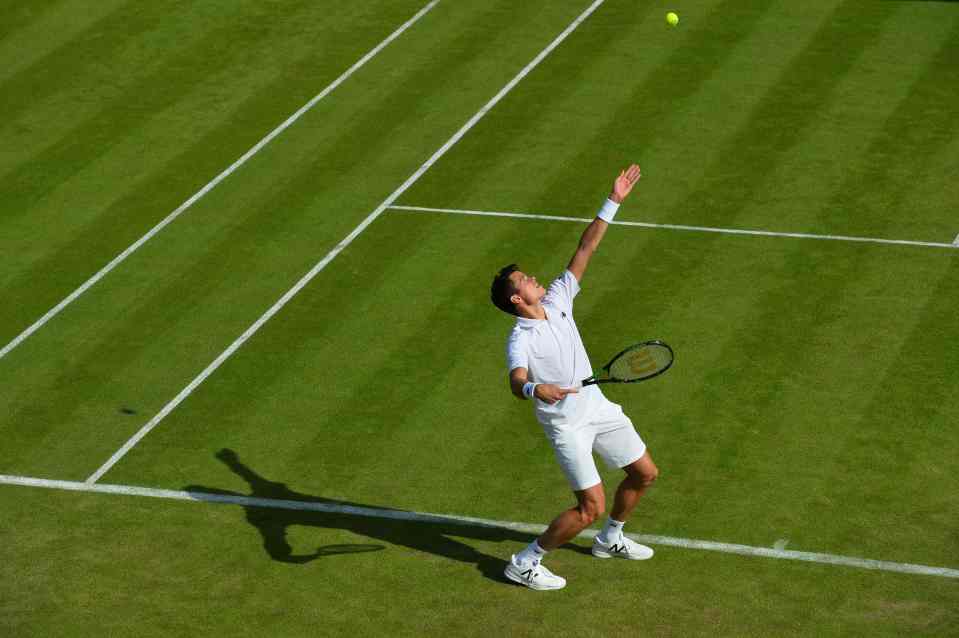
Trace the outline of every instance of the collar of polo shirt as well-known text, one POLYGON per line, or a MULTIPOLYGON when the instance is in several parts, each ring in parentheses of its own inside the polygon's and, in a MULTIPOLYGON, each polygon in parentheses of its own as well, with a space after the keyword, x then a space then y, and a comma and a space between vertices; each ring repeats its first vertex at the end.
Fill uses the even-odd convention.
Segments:
MULTIPOLYGON (((532 328, 545 322, 546 319, 538 319, 523 317, 516 317, 516 324, 522 328, 532 328)), ((547 312, 547 318, 548 320, 548 310, 547 312)))

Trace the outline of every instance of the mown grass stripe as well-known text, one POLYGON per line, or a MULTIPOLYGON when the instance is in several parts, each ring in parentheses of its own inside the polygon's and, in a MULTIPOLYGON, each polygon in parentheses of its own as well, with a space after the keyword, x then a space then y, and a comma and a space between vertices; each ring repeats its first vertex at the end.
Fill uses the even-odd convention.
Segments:
MULTIPOLYGON (((624 221, 612 221, 612 225, 618 225, 649 228, 693 231, 728 234, 828 240, 916 246, 952 248, 959 247, 959 237, 951 244, 946 243, 847 236, 837 235, 825 235, 755 230, 722 228, 624 221)), ((389 209, 412 212, 428 212, 480 216, 546 220, 551 221, 567 221, 583 223, 589 223, 594 220, 588 218, 505 212, 483 211, 392 205, 389 209)))
POLYGON ((87 479, 87 483, 95 483, 184 400, 272 317, 278 312, 341 252, 391 205, 471 129, 504 97, 537 66, 606 0, 596 0, 475 114, 402 184, 355 228, 345 238, 278 300, 179 393, 87 479))
POLYGON ((0 360, 6 355, 64 309, 133 253, 218 185, 274 139, 293 124, 317 103, 334 90, 354 73, 434 7, 440 0, 432 0, 411 18, 365 55, 336 79, 234 162, 135 242, 128 247, 85 282, 0 350, 0 360))
MULTIPOLYGON (((543 525, 463 516, 304 501, 300 501, 194 491, 183 491, 114 484, 96 484, 18 476, 0 475, 0 484, 97 493, 236 505, 250 507, 323 512, 365 517, 418 522, 454 526, 474 526, 507 529, 537 535, 547 528, 543 525)), ((959 569, 904 563, 812 552, 806 552, 658 535, 626 534, 631 538, 642 543, 742 555, 836 565, 874 570, 959 579, 959 569)), ((578 534, 579 538, 591 538, 598 534, 597 530, 588 530, 578 534)))
POLYGON ((3 7, 3 20, 0 24, 0 44, 14 33, 22 30, 44 16, 51 6, 56 4, 58 0, 33 0, 28 3, 16 3, 11 7, 7 6, 3 7))
MULTIPOLYGON (((740 47, 747 42, 763 18, 772 9, 773 0, 757 0, 747 3, 736 0, 723 0, 709 9, 696 26, 688 25, 690 31, 671 51, 668 57, 650 71, 642 81, 634 85, 618 106, 604 119, 583 123, 591 129, 589 137, 571 136, 570 142, 576 141, 576 146, 564 150, 565 160, 551 172, 549 182, 541 189, 539 198, 531 203, 537 208, 548 206, 555 201, 556 193, 570 193, 564 196, 575 205, 586 204, 582 197, 591 201, 595 196, 590 188, 581 193, 569 184, 588 184, 583 175, 583 167, 602 167, 602 181, 606 180, 605 173, 614 169, 610 165, 611 154, 624 164, 637 159, 628 149, 638 147, 644 149, 675 142, 663 140, 670 128, 664 125, 686 109, 686 104, 715 76, 721 75, 740 47), (637 130, 624 136, 624 123, 637 130)), ((728 157, 720 155, 724 167, 728 157)), ((539 109, 528 109, 538 114, 539 109)))

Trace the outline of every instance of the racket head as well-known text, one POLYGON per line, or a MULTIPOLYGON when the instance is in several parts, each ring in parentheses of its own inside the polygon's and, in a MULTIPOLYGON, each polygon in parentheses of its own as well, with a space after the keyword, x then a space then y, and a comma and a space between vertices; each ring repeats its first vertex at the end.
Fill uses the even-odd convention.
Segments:
POLYGON ((614 356, 604 368, 608 374, 611 380, 627 383, 642 381, 659 375, 667 371, 674 362, 674 354, 672 348, 663 341, 653 340, 632 345, 614 356))

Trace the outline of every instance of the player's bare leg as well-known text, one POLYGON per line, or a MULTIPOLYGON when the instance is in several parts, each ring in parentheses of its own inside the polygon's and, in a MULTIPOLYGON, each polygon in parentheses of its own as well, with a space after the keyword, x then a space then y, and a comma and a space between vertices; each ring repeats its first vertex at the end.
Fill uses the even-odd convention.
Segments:
POLYGON ((639 500, 658 477, 659 472, 647 450, 642 457, 631 464, 621 468, 626 472, 626 476, 619 486, 616 492, 612 509, 610 515, 614 520, 626 522, 639 500))
POLYGON ((504 571, 505 576, 511 580, 535 590, 551 590, 564 588, 566 580, 552 573, 542 565, 542 560, 547 552, 560 546, 570 540, 596 520, 605 511, 605 496, 602 483, 590 488, 574 492, 578 502, 577 506, 562 513, 554 519, 544 534, 519 553, 512 556, 504 571))
POLYGON ((592 551, 593 555, 601 558, 618 557, 638 560, 651 558, 654 551, 627 538, 622 534, 622 528, 640 499, 654 482, 658 476, 658 471, 647 450, 640 459, 623 468, 627 475, 617 489, 612 510, 609 519, 595 539, 592 551))
POLYGON ((579 505, 562 513, 553 520, 548 528, 538 540, 541 547, 548 551, 559 547, 569 541, 593 523, 605 510, 605 492, 602 483, 574 492, 579 505))

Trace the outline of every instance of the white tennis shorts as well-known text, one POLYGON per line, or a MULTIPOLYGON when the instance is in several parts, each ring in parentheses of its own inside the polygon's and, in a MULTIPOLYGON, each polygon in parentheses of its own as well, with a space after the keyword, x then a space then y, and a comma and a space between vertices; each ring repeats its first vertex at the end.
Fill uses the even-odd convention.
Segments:
POLYGON ((577 424, 554 427, 544 427, 547 437, 551 440, 557 459, 573 490, 578 491, 597 485, 601 480, 593 456, 593 450, 599 454, 609 468, 622 468, 641 458, 647 449, 645 444, 620 406, 602 397, 601 402, 588 416, 577 424))

